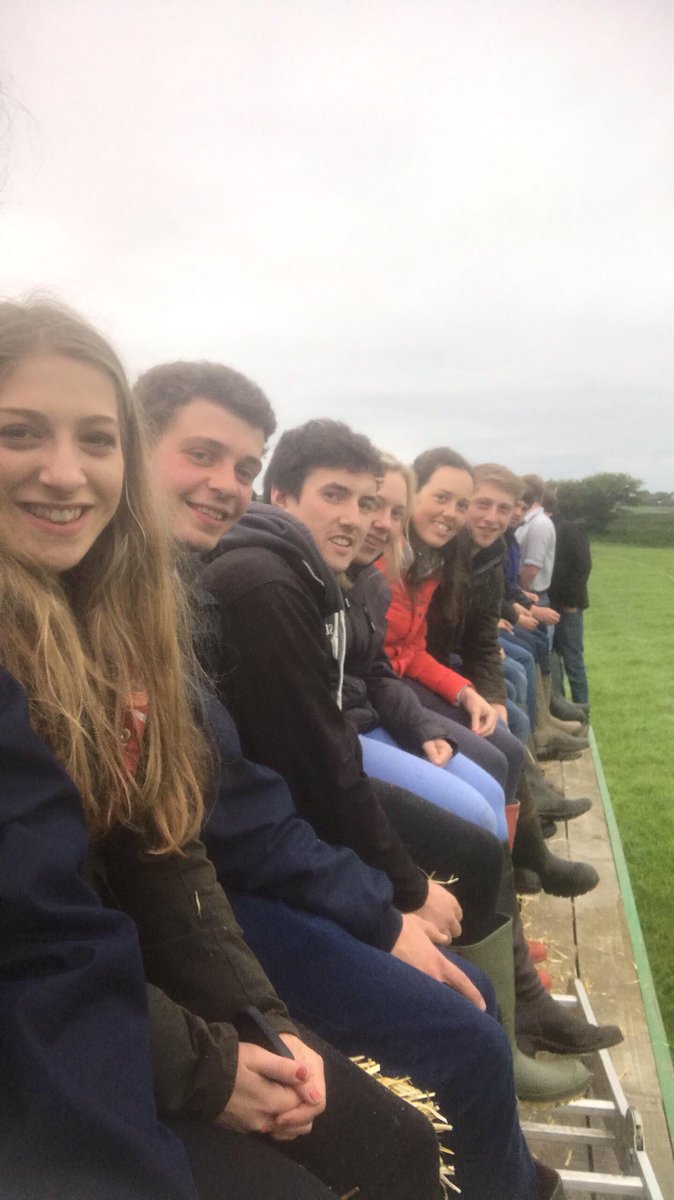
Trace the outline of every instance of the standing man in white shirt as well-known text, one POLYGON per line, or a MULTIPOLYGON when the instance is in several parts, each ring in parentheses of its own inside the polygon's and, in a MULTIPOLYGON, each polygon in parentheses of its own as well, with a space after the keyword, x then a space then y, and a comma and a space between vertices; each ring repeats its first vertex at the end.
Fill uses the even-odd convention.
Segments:
MULTIPOLYGON (((539 604, 549 608, 548 589, 551 581, 554 564, 556 541, 556 530, 551 520, 545 513, 542 502, 545 488, 544 480, 540 476, 532 474, 523 476, 524 490, 522 497, 524 512, 522 522, 516 531, 516 536, 521 552, 520 585, 524 591, 536 593, 539 604)), ((550 648, 552 645, 553 628, 551 624, 547 630, 550 648)))

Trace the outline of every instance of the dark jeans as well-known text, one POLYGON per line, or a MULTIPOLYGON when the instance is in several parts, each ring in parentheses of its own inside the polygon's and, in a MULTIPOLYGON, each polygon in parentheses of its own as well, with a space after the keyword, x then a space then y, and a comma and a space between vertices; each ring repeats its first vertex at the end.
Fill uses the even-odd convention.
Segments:
POLYGON ((588 681, 584 661, 584 621, 582 608, 575 611, 561 611, 559 622, 555 628, 554 647, 561 659, 569 682, 572 700, 579 703, 587 703, 589 699, 588 681))
POLYGON ((467 944, 481 940, 493 927, 493 919, 499 896, 503 863, 500 843, 493 834, 400 787, 377 780, 371 780, 374 792, 387 813, 392 824, 409 851, 413 861, 428 874, 442 881, 454 876, 458 879, 451 889, 461 905, 464 915, 461 940, 467 944))
POLYGON ((524 747, 501 722, 489 738, 481 737, 470 730, 470 718, 463 708, 455 707, 417 681, 406 678, 403 682, 415 691, 423 706, 448 718, 456 724, 456 732, 452 735, 462 753, 495 777, 504 788, 507 804, 514 802, 524 761, 524 747))
POLYGON ((434 1091, 437 1104, 453 1126, 450 1143, 455 1150, 456 1182, 461 1187, 463 1200, 537 1200, 540 1194, 531 1159, 520 1129, 514 1090, 511 1053, 504 1030, 494 1018, 496 1010, 493 989, 484 976, 462 960, 453 959, 478 985, 487 999, 487 1013, 481 1012, 460 994, 386 952, 363 944, 332 922, 261 897, 230 893, 230 898, 247 941, 292 1013, 348 1055, 363 1054, 373 1057, 387 1075, 411 1077, 416 1086, 434 1091))

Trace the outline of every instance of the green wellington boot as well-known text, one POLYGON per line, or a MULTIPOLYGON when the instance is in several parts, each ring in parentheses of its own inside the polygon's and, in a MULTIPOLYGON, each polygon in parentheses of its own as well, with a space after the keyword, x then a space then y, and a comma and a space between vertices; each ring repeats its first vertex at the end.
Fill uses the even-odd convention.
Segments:
POLYGON ((515 996, 512 929, 512 919, 498 914, 496 918, 497 926, 487 937, 471 946, 453 946, 454 951, 484 971, 494 987, 500 1010, 502 1024, 507 1033, 512 1050, 516 1093, 519 1099, 540 1102, 555 1102, 584 1093, 591 1075, 580 1059, 567 1058, 542 1061, 529 1057, 520 1051, 515 1038, 515 996))

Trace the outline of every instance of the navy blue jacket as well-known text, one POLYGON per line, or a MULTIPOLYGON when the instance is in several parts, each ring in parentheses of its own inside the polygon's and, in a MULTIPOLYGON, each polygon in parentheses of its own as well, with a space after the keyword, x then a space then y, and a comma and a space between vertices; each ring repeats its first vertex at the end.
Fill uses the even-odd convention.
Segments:
POLYGON ((296 907, 331 919, 364 942, 389 951, 397 939, 403 921, 393 905, 393 886, 385 873, 364 863, 352 850, 321 841, 310 824, 298 816, 292 796, 283 779, 272 770, 252 763, 243 758, 236 726, 224 707, 213 696, 206 699, 206 715, 222 762, 215 794, 211 799, 202 838, 222 886, 283 901, 296 907))
POLYGON ((83 876, 88 841, 81 804, 74 785, 30 725, 25 695, 9 674, 0 668, 0 1029, 0 1192, 10 1200, 93 1200, 194 1200, 196 1194, 182 1145, 157 1121, 150 1069, 150 1045, 144 976, 135 928, 125 915, 103 907, 83 876))

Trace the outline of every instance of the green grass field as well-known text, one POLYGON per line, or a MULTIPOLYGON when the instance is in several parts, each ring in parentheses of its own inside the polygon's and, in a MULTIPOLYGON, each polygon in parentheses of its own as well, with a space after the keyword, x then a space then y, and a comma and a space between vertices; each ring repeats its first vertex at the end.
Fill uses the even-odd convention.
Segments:
MULTIPOLYGON (((586 660, 591 691, 592 721, 621 834, 670 1048, 674 1046, 674 583, 674 520, 671 527, 669 547, 620 543, 618 539, 593 543, 593 568, 590 597, 592 604, 586 615, 586 660)), ((642 513, 637 522, 657 539, 663 527, 659 519, 654 532, 642 513)), ((634 537, 640 532, 632 525, 626 531, 634 537)))

